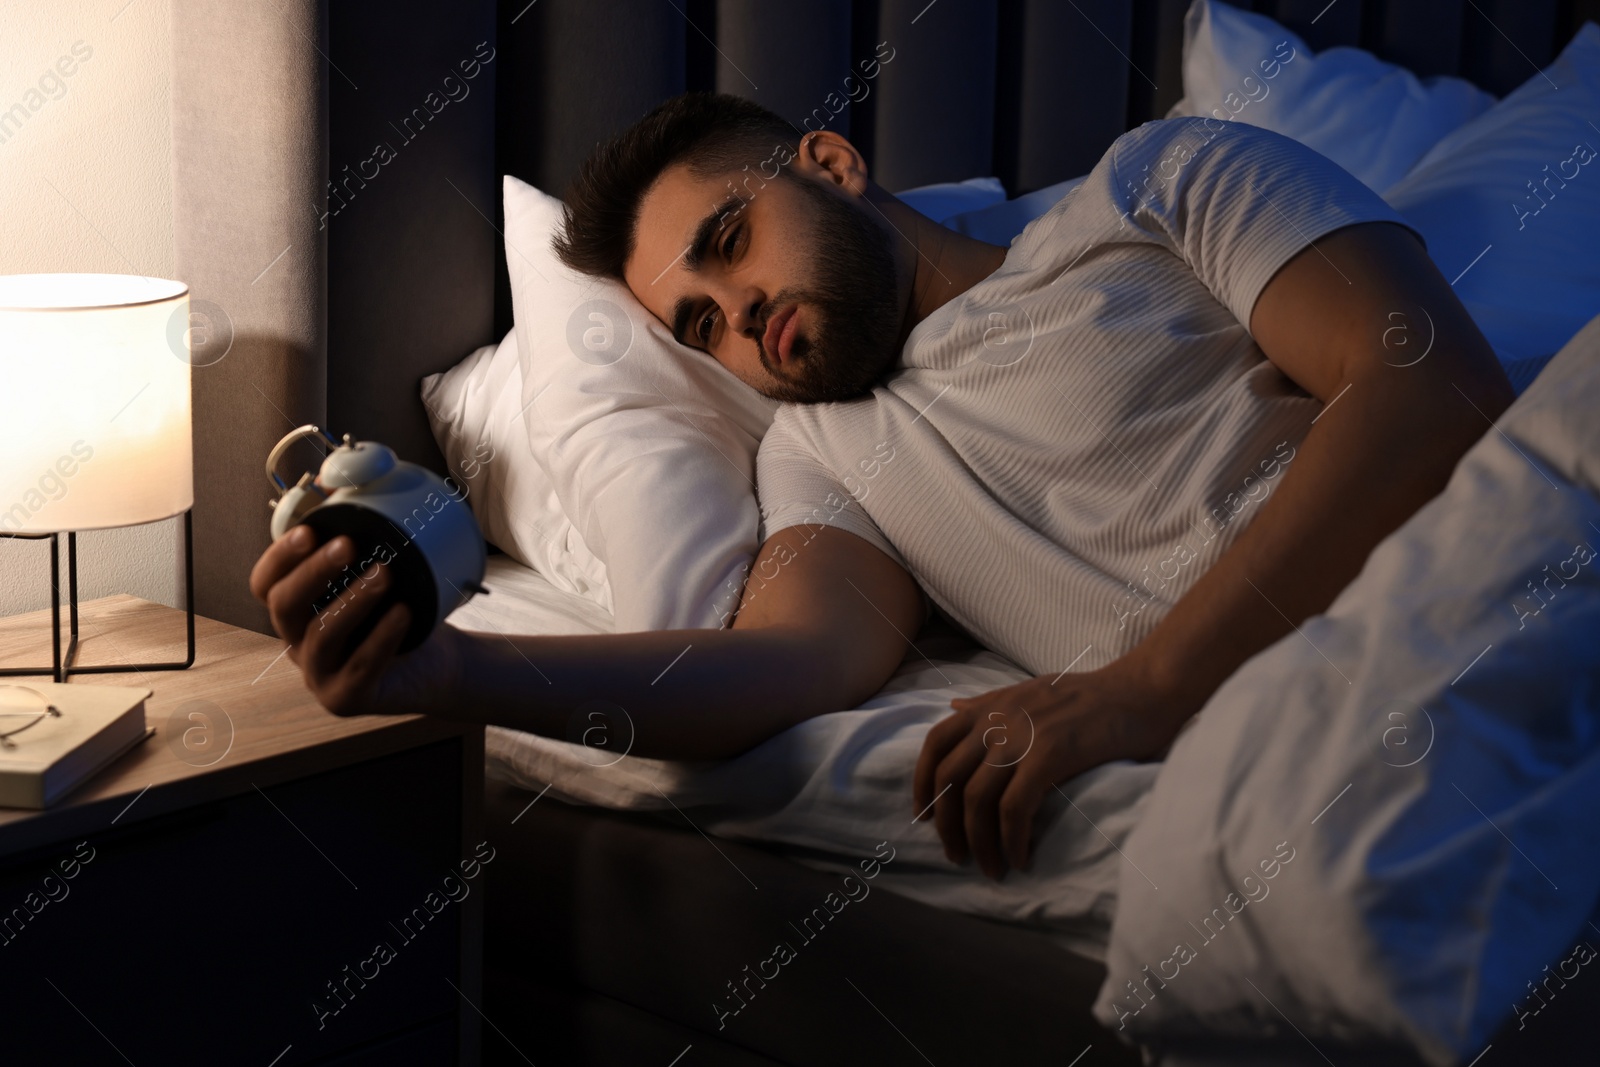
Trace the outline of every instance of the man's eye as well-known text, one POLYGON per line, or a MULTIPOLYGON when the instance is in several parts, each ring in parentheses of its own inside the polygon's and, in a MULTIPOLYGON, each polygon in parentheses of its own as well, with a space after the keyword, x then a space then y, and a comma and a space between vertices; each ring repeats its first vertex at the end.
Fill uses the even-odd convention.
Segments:
POLYGON ((715 315, 715 309, 711 309, 700 321, 697 331, 697 336, 703 344, 709 345, 710 331, 715 315))
POLYGON ((731 259, 734 251, 737 246, 738 238, 741 231, 739 228, 735 228, 725 237, 722 247, 722 254, 725 259, 731 259))

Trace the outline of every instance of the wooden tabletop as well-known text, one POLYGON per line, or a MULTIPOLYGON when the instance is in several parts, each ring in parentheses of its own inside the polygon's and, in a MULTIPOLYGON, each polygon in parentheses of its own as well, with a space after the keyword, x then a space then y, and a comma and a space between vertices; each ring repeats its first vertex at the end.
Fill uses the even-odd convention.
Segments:
MULTIPOLYGON (((426 716, 334 716, 315 703, 280 640, 202 617, 196 617, 196 662, 189 670, 73 675, 68 684, 134 686, 153 691, 146 703, 146 722, 156 733, 45 812, 0 808, 0 856, 295 778, 452 737, 465 736, 481 750, 482 727, 426 716)), ((184 612, 121 594, 80 604, 78 664, 181 661, 185 654, 184 612)), ((49 609, 0 619, 0 667, 41 666, 50 663, 49 609)), ((49 676, 0 678, 4 683, 50 682, 49 676)), ((62 611, 63 644, 67 623, 62 611)))

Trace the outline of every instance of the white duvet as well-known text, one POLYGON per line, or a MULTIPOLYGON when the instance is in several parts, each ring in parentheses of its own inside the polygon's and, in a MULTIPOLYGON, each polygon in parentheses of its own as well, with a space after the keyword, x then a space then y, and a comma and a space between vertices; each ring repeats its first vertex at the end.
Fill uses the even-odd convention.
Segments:
MULTIPOLYGON (((1047 802, 1032 869, 992 884, 972 866, 957 867, 946 860, 931 821, 915 822, 910 775, 929 726, 949 714, 949 700, 1009 685, 1028 676, 1021 668, 938 624, 923 632, 890 683, 858 709, 817 716, 737 758, 717 764, 692 764, 646 759, 491 726, 486 733, 487 773, 544 797, 623 810, 661 811, 710 835, 789 847, 804 863, 842 871, 873 855, 880 841, 894 846, 895 862, 884 869, 877 884, 935 906, 1043 928, 1078 953, 1102 959, 1123 860, 1117 851, 1137 821, 1160 764, 1117 761, 1065 782, 1047 802)), ((493 558, 486 581, 492 595, 474 599, 449 618, 459 628, 494 633, 600 633, 612 631, 611 619, 593 603, 551 587, 540 575, 503 557, 493 558)))
MULTIPOLYGON (((1222 686, 1170 750, 1124 851, 1161 889, 1123 871, 1096 1016, 1124 1037, 1185 1055, 1199 1043, 1277 1033, 1287 1045, 1272 1062, 1363 1062, 1349 1055, 1324 1055, 1323 1042, 1378 1042, 1407 1048, 1440 1067, 1477 1061, 1499 1025, 1514 1017, 1513 1031, 1544 1026, 1541 983, 1574 981, 1600 941, 1600 851, 1600 406, 1599 317, 1572 339, 1456 467, 1445 490, 1375 548, 1361 572, 1326 610, 1244 664, 1222 686)), ((1483 1063, 1519 1062, 1519 1049, 1497 1050, 1483 1063)))
MULTIPOLYGON (((932 824, 914 822, 910 775, 927 728, 947 714, 950 700, 1022 680, 1022 669, 948 631, 923 633, 889 685, 860 708, 813 718, 734 760, 708 766, 654 761, 490 727, 488 772, 550 798, 669 814, 711 835, 786 845, 803 861, 844 870, 891 841, 897 856, 882 885, 937 906, 1038 927, 1110 968, 1095 1009, 1106 1025, 1149 1046, 1180 1050, 1186 1037, 1269 1034, 1407 1045, 1434 1063, 1465 1062, 1508 1014, 1537 1011, 1519 992, 1583 935, 1600 891, 1594 832, 1600 828, 1600 392, 1600 318, 1578 335, 1459 465, 1446 491, 1378 546, 1362 573, 1329 609, 1244 665, 1178 738, 1163 764, 1110 763, 1067 782, 1050 798, 1033 869, 995 884, 945 861, 932 824)), ((543 633, 606 632, 611 622, 596 606, 555 590, 532 572, 498 560, 486 583, 496 591, 451 616, 463 629, 543 633)))

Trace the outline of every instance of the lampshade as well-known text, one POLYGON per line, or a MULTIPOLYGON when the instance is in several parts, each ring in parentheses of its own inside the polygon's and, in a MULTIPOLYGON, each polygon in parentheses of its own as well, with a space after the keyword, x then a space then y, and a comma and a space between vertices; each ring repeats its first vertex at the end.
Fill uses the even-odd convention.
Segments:
POLYGON ((43 533, 134 525, 174 516, 192 507, 193 491, 187 285, 175 281, 109 274, 38 274, 0 276, 0 532, 43 533))

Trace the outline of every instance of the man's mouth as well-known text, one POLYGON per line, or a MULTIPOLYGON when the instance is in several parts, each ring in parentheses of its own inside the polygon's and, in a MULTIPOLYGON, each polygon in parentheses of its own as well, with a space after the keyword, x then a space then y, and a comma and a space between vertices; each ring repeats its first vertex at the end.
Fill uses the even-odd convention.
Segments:
POLYGON ((769 317, 763 337, 763 348, 774 363, 782 364, 790 361, 792 344, 797 331, 799 304, 791 304, 769 317))

